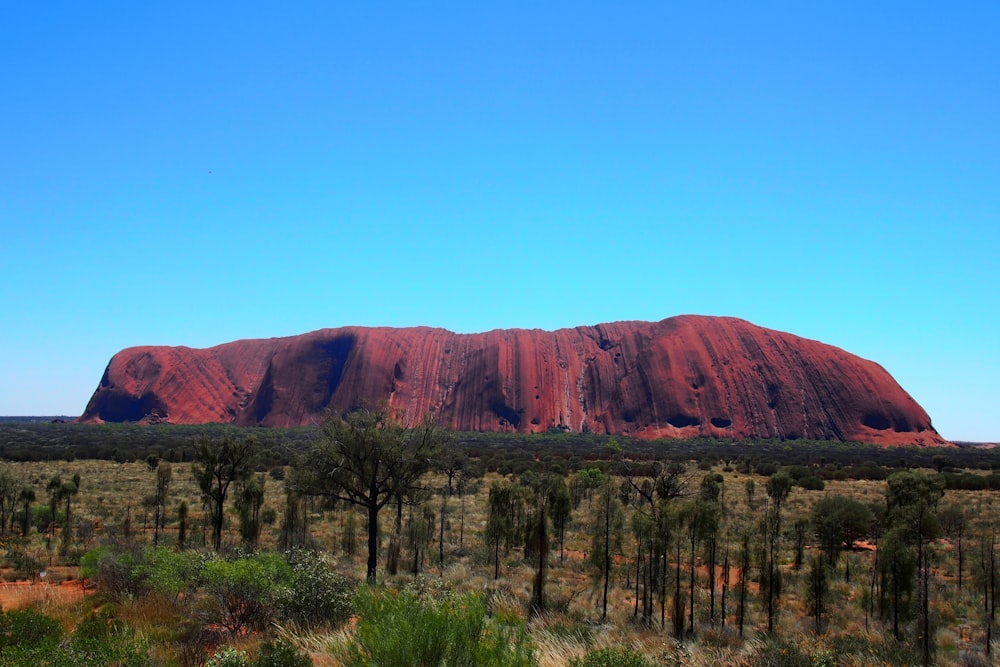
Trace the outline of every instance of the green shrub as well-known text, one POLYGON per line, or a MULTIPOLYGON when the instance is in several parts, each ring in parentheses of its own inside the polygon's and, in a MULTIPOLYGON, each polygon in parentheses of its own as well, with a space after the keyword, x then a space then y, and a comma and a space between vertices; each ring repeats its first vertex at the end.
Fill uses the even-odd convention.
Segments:
POLYGON ((0 651, 19 646, 35 646, 57 641, 63 636, 63 630, 58 621, 46 615, 32 609, 0 613, 0 651))
POLYGON ((353 642, 347 646, 342 660, 347 667, 363 667, 389 665, 396 667, 420 667, 426 665, 453 667, 470 665, 493 667, 528 667, 536 664, 533 647, 524 624, 514 620, 487 619, 484 603, 479 596, 446 596, 438 600, 421 598, 411 590, 400 592, 363 588, 356 599, 359 618, 353 642))
POLYGON ((175 597, 193 587, 202 564, 200 558, 193 553, 181 552, 164 547, 131 545, 115 549, 105 546, 88 551, 80 559, 80 576, 95 582, 101 592, 115 601, 133 600, 153 592, 169 597, 175 597))
POLYGON ((813 474, 810 468, 804 465, 790 465, 784 467, 782 470, 791 477, 794 481, 798 482, 803 479, 812 475, 813 474))
POLYGON ((41 665, 56 667, 147 667, 151 664, 147 644, 125 624, 100 617, 92 616, 82 622, 71 637, 65 638, 60 624, 54 619, 31 609, 2 614, 0 625, 0 667, 35 667, 41 665))
POLYGON ((174 598, 194 588, 204 562, 202 557, 193 552, 181 551, 165 547, 148 547, 144 550, 143 569, 149 590, 169 598, 174 598))
POLYGON ((347 621, 352 614, 352 601, 354 594, 355 584, 345 577, 333 571, 323 556, 316 552, 303 549, 296 549, 285 554, 291 567, 291 583, 281 596, 279 603, 280 610, 283 616, 305 625, 328 623, 339 625, 347 621))
POLYGON ((253 662, 253 667, 312 667, 312 661, 309 655, 299 650, 287 640, 277 639, 262 644, 258 658, 253 662))
POLYGON ((818 477, 810 475, 797 480, 797 486, 806 490, 811 490, 822 491, 825 487, 824 481, 818 477))
POLYGON ((60 646, 61 652, 65 657, 67 665, 95 667, 148 667, 152 664, 147 643, 130 629, 118 627, 103 638, 89 638, 75 635, 69 644, 60 646))
POLYGON ((631 649, 619 647, 615 648, 602 648, 588 652, 584 657, 571 659, 569 663, 569 667, 654 667, 654 663, 649 660, 640 653, 631 649))
POLYGON ((770 462, 760 462, 754 467, 754 471, 759 475, 769 477, 778 472, 779 469, 777 464, 770 462))
POLYGON ((260 553, 231 559, 216 559, 205 562, 201 570, 201 587, 206 596, 206 610, 210 621, 220 624, 230 632, 236 634, 265 627, 271 619, 276 605, 281 598, 284 588, 291 582, 291 568, 282 556, 272 553, 260 553))
POLYGON ((4 556, 8 566, 20 577, 33 580, 40 571, 44 569, 42 561, 28 551, 20 544, 14 543, 10 543, 4 556))
POLYGON ((228 646, 219 650, 205 663, 205 667, 251 667, 249 662, 244 653, 240 652, 233 648, 228 646))
POLYGON ((136 545, 117 550, 107 546, 88 551, 80 559, 80 577, 93 580, 97 585, 100 592, 116 602, 134 599, 147 593, 148 587, 147 581, 149 573, 145 566, 142 548, 136 545))

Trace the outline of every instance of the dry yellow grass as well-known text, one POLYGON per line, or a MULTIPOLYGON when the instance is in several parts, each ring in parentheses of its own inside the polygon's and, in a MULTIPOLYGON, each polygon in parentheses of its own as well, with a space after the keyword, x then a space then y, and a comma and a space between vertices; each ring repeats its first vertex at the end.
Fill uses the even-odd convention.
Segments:
MULTIPOLYGON (((627 534, 622 559, 612 581, 608 623, 600 624, 600 597, 594 574, 584 556, 590 549, 589 529, 596 520, 597 504, 584 501, 574 513, 565 541, 566 558, 560 563, 558 545, 552 542, 547 592, 553 611, 530 623, 543 667, 564 665, 593 647, 629 645, 656 659, 676 659, 692 665, 732 664, 754 647, 734 640, 732 630, 736 615, 736 578, 731 583, 728 602, 729 629, 711 628, 703 614, 709 603, 702 576, 696 596, 699 641, 678 646, 666 630, 633 625, 634 594, 630 584, 635 544, 627 534)), ((152 540, 152 513, 144 508, 143 499, 153 493, 156 475, 140 462, 71 461, 0 464, 20 481, 36 489, 36 505, 45 504, 45 483, 55 474, 67 479, 78 473, 83 484, 72 505, 75 520, 94 523, 94 535, 80 535, 81 548, 93 546, 109 536, 121 533, 126 516, 131 516, 131 529, 138 539, 152 540), (147 529, 142 531, 145 510, 147 529)), ((455 592, 485 594, 506 611, 525 616, 534 568, 516 549, 503 555, 501 580, 494 582, 489 554, 481 545, 490 483, 501 478, 493 473, 482 479, 477 492, 464 498, 464 529, 461 514, 462 498, 450 498, 445 533, 445 567, 438 568, 438 547, 434 540, 423 561, 423 577, 441 581, 455 592)), ((1000 493, 949 491, 943 499, 967 509, 971 517, 966 568, 968 587, 960 597, 943 588, 935 589, 935 613, 944 623, 936 630, 942 664, 956 664, 959 652, 975 646, 980 634, 972 572, 972 530, 976 521, 1000 519, 1000 493)), ((347 505, 325 510, 316 502, 309 514, 309 533, 314 542, 332 554, 339 570, 360 581, 364 574, 365 544, 364 516, 347 505), (344 533, 353 517, 356 550, 353 556, 343 553, 344 533)), ((847 585, 836 575, 831 581, 830 627, 841 633, 860 637, 881 627, 873 618, 866 628, 861 597, 875 559, 870 551, 852 553, 853 584, 847 585)), ((803 596, 803 575, 790 570, 792 550, 786 541, 782 556, 785 585, 778 631, 817 648, 803 596)), ((168 503, 168 527, 163 541, 170 546, 176 539, 176 507, 182 499, 191 507, 190 545, 204 545, 202 503, 189 464, 174 464, 168 503)), ((885 483, 874 481, 828 481, 824 491, 793 490, 785 506, 786 527, 794 516, 808 516, 815 502, 825 495, 844 495, 872 504, 884 503, 885 483)), ((755 521, 766 501, 766 478, 732 471, 723 473, 726 505, 732 522, 755 521), (755 507, 749 507, 744 485, 748 479, 755 483, 755 507)), ((349 640, 350 629, 323 634, 291 634, 299 646, 309 651, 316 665, 336 666, 329 645, 349 640)), ((262 548, 276 549, 285 497, 282 482, 266 478, 264 507, 276 512, 279 522, 262 530, 262 548)), ((956 568, 955 545, 945 539, 934 544, 936 573, 943 585, 950 585, 956 568)), ((746 629, 748 638, 763 626, 763 616, 754 598, 746 629)), ((135 611, 169 624, 173 612, 165 609, 139 609, 135 611)), ((387 539, 395 516, 391 505, 380 516, 383 537, 387 539)), ((237 545, 236 520, 230 507, 226 544, 237 545)), ((397 585, 411 581, 405 549, 397 585)), ((29 547, 46 558, 41 535, 34 533, 29 547)), ((428 485, 439 490, 446 483, 442 476, 430 476, 428 485)), ((704 472, 692 469, 691 483, 695 489, 704 472)), ((433 499, 430 507, 440 510, 440 499, 433 499)), ((378 566, 383 571, 385 541, 378 566)), ((59 555, 54 549, 53 562, 58 565, 59 555)))

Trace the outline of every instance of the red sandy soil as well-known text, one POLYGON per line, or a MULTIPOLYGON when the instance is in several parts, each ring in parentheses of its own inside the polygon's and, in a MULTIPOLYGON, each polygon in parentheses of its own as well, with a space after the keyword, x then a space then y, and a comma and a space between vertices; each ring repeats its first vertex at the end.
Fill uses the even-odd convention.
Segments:
POLYGON ((51 568, 44 577, 40 577, 34 582, 30 581, 0 582, 0 609, 7 611, 19 609, 41 602, 51 602, 57 604, 71 603, 82 598, 89 591, 85 591, 85 582, 76 578, 76 568, 51 568))

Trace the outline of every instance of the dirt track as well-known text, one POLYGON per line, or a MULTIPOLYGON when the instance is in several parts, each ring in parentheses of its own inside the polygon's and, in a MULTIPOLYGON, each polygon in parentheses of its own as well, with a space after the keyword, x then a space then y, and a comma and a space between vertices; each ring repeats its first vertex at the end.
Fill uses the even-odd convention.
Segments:
POLYGON ((70 603, 80 599, 86 594, 82 583, 77 577, 77 568, 58 568, 51 568, 50 576, 54 581, 47 581, 39 578, 36 582, 26 581, 4 582, 0 584, 0 609, 6 611, 18 609, 37 603, 48 603, 61 604, 70 603))

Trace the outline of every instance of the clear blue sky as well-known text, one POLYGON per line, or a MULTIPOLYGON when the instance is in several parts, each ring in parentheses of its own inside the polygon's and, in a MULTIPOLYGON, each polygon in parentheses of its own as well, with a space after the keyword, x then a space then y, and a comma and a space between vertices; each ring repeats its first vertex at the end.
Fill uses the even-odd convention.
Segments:
POLYGON ((140 343, 205 347, 235 339, 288 335, 343 325, 433 325, 465 333, 511 327, 550 329, 619 320, 656 320, 682 313, 728 315, 826 342, 879 362, 924 406, 945 438, 1000 440, 1000 3, 851 3, 825 8, 802 2, 597 4, 577 2, 334 3, 5 3, 0 14, 0 414, 80 414, 113 353, 140 343))

